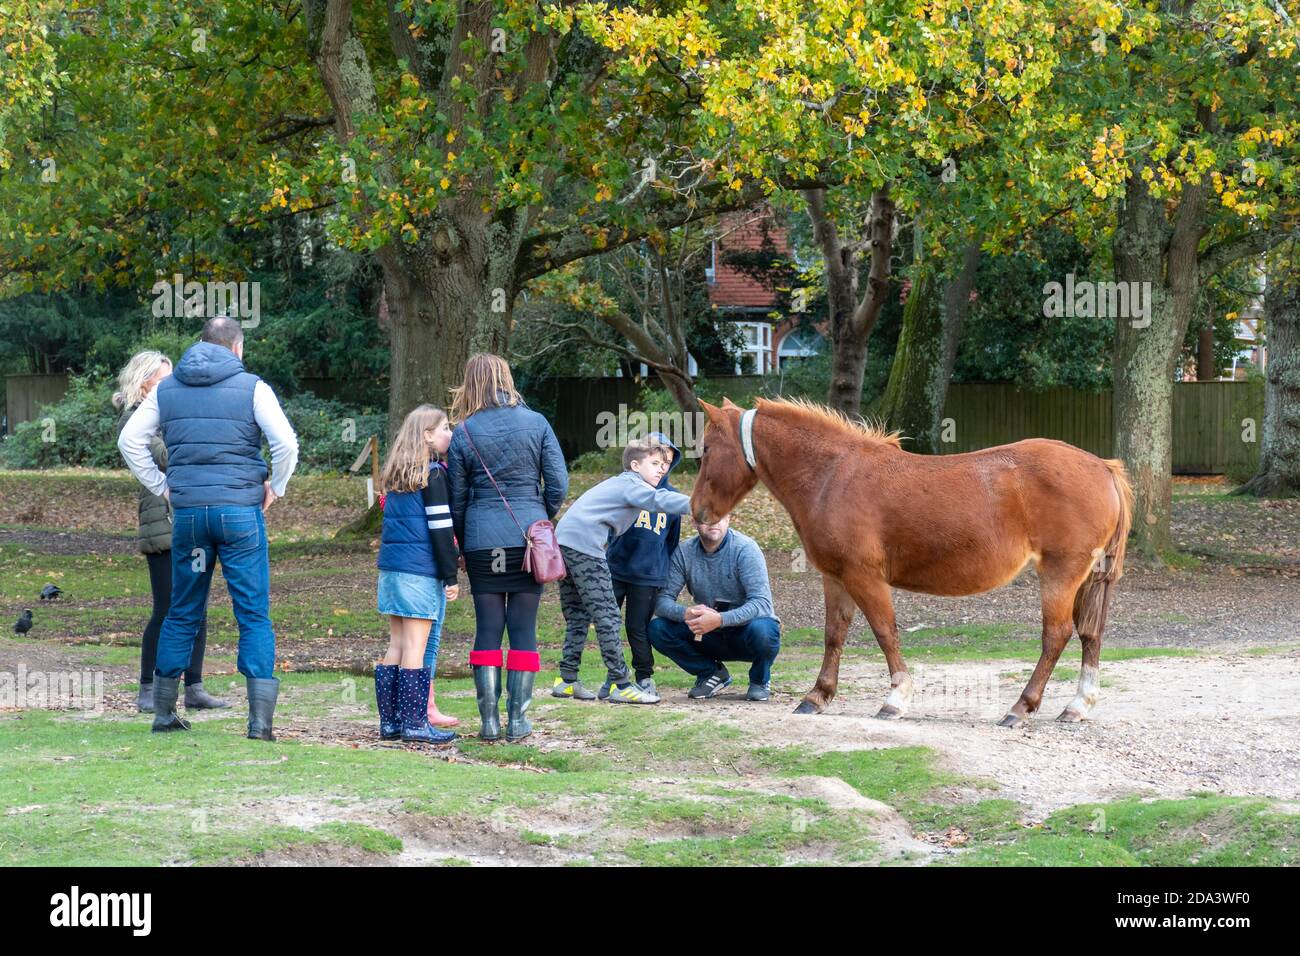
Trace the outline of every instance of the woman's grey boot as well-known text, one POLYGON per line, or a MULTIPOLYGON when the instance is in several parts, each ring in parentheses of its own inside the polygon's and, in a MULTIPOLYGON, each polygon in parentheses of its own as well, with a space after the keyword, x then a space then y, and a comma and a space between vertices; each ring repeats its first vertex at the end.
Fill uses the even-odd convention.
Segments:
POLYGON ((248 721, 248 738, 275 741, 272 731, 272 723, 278 695, 279 680, 274 678, 262 679, 246 677, 249 710, 248 721))
POLYGON ((179 692, 180 678, 167 678, 156 675, 153 684, 154 719, 151 730, 156 733, 190 729, 190 724, 176 713, 176 703, 179 692))
POLYGON ((509 670, 507 678, 507 706, 508 718, 506 740, 512 743, 527 737, 532 731, 532 726, 525 716, 532 701, 536 674, 535 671, 509 670))
POLYGON ((484 740, 494 741, 500 738, 500 727, 499 704, 501 691, 500 678, 502 668, 498 666, 473 665, 473 671, 477 702, 482 724, 480 738, 484 740))
POLYGON ((154 706, 153 683, 140 683, 138 694, 137 705, 139 713, 154 713, 154 706))
POLYGON ((184 695, 184 704, 187 709, 218 709, 230 707, 230 702, 216 697, 206 691, 201 681, 190 685, 186 685, 184 695))

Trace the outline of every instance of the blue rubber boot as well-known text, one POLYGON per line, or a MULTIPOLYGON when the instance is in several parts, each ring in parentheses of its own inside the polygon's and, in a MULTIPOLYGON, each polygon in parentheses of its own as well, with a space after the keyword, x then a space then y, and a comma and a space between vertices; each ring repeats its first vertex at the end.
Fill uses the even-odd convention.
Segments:
POLYGON ((405 742, 417 742, 441 745, 453 742, 457 736, 454 732, 440 730, 427 721, 427 706, 431 675, 429 668, 411 669, 400 668, 398 680, 398 698, 402 724, 401 739, 405 742))
POLYGON ((376 664, 374 670, 375 691, 380 724, 380 735, 382 740, 395 740, 400 738, 402 727, 398 707, 398 665, 376 664))

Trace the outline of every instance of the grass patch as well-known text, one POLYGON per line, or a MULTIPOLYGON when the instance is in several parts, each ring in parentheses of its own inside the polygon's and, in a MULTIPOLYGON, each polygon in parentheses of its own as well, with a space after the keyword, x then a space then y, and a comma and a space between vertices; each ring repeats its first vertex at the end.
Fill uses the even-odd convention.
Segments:
POLYGON ((1170 569, 1184 571, 1195 571, 1200 570, 1205 566, 1205 561, 1195 553, 1188 551, 1182 551, 1171 549, 1159 551, 1160 560, 1170 569))
POLYGON ((1025 827, 1006 823, 989 827, 971 853, 957 861, 967 865, 1226 866, 1294 866, 1300 853, 1300 816, 1281 812, 1269 800, 1205 795, 1183 799, 1146 801, 1137 798, 1112 803, 1079 805, 1056 812, 1040 825, 1025 827))
POLYGON ((617 782, 598 774, 525 773, 475 764, 449 764, 415 752, 359 750, 285 741, 270 747, 243 738, 243 714, 203 721, 189 734, 151 735, 143 720, 73 717, 45 711, 26 711, 0 720, 0 804, 18 811, 0 815, 0 865, 141 865, 237 858, 311 839, 339 840, 341 832, 275 825, 269 813, 245 809, 253 801, 269 806, 290 797, 326 805, 396 801, 411 812, 482 814, 485 793, 512 802, 585 794, 594 789, 617 789, 617 782))

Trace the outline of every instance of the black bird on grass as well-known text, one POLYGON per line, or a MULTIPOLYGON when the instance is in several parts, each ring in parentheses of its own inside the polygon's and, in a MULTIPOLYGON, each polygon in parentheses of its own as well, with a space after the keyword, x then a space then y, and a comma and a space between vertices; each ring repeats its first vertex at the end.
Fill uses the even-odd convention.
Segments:
POLYGON ((14 625, 13 628, 14 633, 20 635, 26 634, 31 629, 33 624, 32 613, 31 609, 25 609, 14 625))
POLYGON ((61 596, 62 592, 61 588, 54 584, 47 584, 40 593, 40 601, 55 600, 61 596))

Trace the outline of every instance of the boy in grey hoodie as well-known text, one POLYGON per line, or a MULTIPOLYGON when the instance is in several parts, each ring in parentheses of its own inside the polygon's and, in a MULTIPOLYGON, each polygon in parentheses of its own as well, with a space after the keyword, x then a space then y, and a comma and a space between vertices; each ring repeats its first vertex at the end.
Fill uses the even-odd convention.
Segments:
POLYGON ((594 486, 578 498, 556 525, 556 536, 569 574, 559 582, 562 610, 567 624, 559 675, 552 688, 552 696, 590 701, 597 696, 577 679, 589 625, 594 623, 610 687, 609 702, 652 704, 660 701, 657 694, 643 689, 631 680, 623 655, 620 634, 622 624, 606 557, 607 542, 627 530, 644 509, 678 515, 689 514, 689 496, 657 486, 671 463, 671 451, 657 441, 646 438, 629 444, 623 453, 623 472, 594 486))

